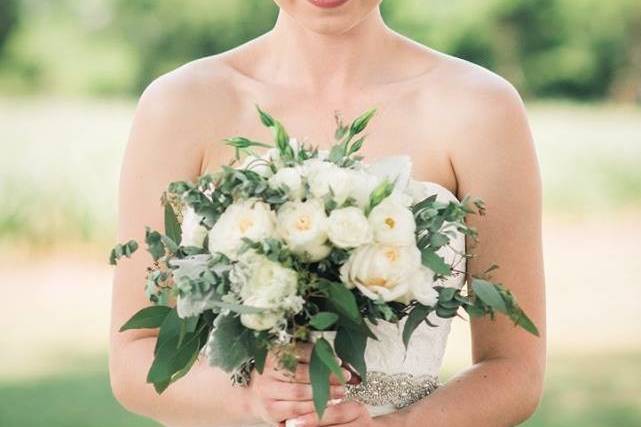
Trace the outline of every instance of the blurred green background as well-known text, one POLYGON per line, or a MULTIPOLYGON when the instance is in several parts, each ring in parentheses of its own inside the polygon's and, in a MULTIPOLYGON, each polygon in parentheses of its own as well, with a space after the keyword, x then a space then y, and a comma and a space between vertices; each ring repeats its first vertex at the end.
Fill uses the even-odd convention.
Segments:
MULTIPOLYGON (((137 94, 155 77, 188 60, 226 50, 270 29, 277 12, 270 0, 0 0, 0 289, 5 299, 0 317, 0 426, 98 427, 155 425, 121 410, 109 392, 106 360, 111 272, 105 261, 115 230, 117 177, 137 94)), ((637 0, 448 0, 384 0, 383 13, 392 28, 430 46, 486 66, 511 80, 526 97, 541 163, 544 185, 544 236, 549 315, 549 366, 542 406, 527 426, 641 426, 641 233, 641 2, 637 0)), ((444 378, 469 364, 469 340, 465 322, 457 321, 454 326, 444 370, 444 378)))

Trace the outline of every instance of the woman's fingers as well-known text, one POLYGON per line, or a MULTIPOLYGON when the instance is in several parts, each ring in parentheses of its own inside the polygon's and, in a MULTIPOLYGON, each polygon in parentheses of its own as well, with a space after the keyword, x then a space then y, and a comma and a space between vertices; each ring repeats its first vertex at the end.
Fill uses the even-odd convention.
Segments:
MULTIPOLYGON (((274 378, 286 382, 293 382, 297 383, 310 384, 309 365, 310 364, 299 362, 294 373, 291 372, 284 369, 274 371, 274 378)), ((350 381, 352 374, 348 369, 342 368, 343 374, 346 381, 350 381)), ((330 377, 330 383, 335 385, 342 384, 339 378, 332 374, 330 377)))
MULTIPOLYGON (((313 396, 311 385, 307 384, 278 382, 274 384, 271 393, 270 397, 276 400, 297 401, 303 401, 312 400, 313 396)), ((330 399, 341 399, 345 397, 345 388, 341 385, 332 385, 330 388, 330 399)))
POLYGON ((339 403, 328 405, 323 416, 322 420, 319 421, 315 412, 313 412, 302 415, 290 420, 287 426, 306 427, 339 425, 348 424, 353 422, 363 415, 365 410, 362 404, 354 401, 347 401, 339 403))
POLYGON ((284 422, 289 419, 294 419, 303 415, 314 411, 314 405, 313 401, 286 401, 274 400, 266 402, 266 409, 273 419, 284 422))

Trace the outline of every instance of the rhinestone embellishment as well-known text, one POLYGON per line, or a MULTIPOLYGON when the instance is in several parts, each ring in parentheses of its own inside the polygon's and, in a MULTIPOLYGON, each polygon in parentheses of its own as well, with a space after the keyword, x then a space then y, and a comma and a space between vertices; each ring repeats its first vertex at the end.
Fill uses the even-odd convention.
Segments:
POLYGON ((437 378, 430 376, 414 376, 410 374, 394 374, 392 375, 374 371, 375 372, 368 372, 366 381, 356 385, 346 385, 346 394, 348 398, 352 399, 371 406, 376 406, 393 405, 397 410, 408 406, 424 398, 433 392, 438 388, 438 382, 437 378))

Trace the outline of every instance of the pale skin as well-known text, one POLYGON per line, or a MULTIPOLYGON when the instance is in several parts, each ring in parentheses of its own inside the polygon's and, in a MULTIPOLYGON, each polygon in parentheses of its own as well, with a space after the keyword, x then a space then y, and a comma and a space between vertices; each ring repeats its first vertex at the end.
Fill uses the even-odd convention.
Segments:
MULTIPOLYGON (((316 419, 311 401, 311 387, 305 372, 309 349, 300 348, 300 366, 295 377, 285 376, 270 359, 264 375, 254 374, 249 388, 232 387, 228 375, 202 362, 159 397, 145 381, 155 342, 155 331, 116 332, 133 313, 149 304, 142 291, 146 268, 152 261, 142 250, 117 267, 114 283, 110 368, 114 394, 126 408, 170 426, 223 426, 261 423, 277 424, 296 417, 304 426, 470 426, 511 426, 526 420, 535 410, 541 395, 545 363, 545 303, 541 240, 541 188, 532 138, 520 97, 506 81, 484 69, 416 44, 387 29, 380 16, 377 0, 353 0, 329 12, 301 0, 278 0, 281 11, 275 28, 264 36, 224 54, 195 61, 156 80, 143 94, 136 113, 121 175, 118 240, 142 239, 145 225, 162 230, 159 196, 170 181, 189 180, 229 162, 233 153, 218 141, 237 134, 268 142, 271 134, 256 120, 255 103, 285 123, 289 132, 325 149, 332 141, 335 110, 348 119, 374 106, 379 110, 367 131, 369 137, 362 152, 369 160, 402 153, 412 156, 414 179, 436 182, 461 197, 470 194, 486 200, 489 215, 470 219, 483 240, 468 265, 469 272, 479 273, 494 262, 502 267, 492 277, 508 286, 543 333, 539 339, 517 329, 506 319, 470 321, 474 364, 428 398, 400 412, 372 419, 362 405, 350 401, 330 406, 321 422, 316 419)), ((332 398, 341 398, 344 389, 333 378, 332 398)))

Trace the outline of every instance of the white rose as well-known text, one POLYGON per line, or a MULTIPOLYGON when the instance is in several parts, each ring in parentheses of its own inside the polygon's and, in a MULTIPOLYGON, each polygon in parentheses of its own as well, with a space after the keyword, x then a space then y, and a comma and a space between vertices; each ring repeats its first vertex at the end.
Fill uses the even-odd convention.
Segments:
POLYGON ((282 299, 297 293, 298 283, 298 275, 294 270, 284 267, 279 263, 270 260, 264 256, 251 253, 242 257, 239 262, 247 271, 246 277, 241 285, 240 294, 241 298, 246 301, 251 297, 259 296, 264 300, 263 304, 269 304, 270 307, 277 307, 280 303, 282 299))
POLYGON ((263 298, 259 296, 252 296, 246 300, 244 304, 251 307, 265 309, 265 311, 258 313, 241 314, 240 319, 241 323, 246 327, 250 329, 259 331, 268 330, 275 326, 282 317, 282 313, 276 310, 273 310, 269 303, 263 298))
POLYGON ((269 184, 272 188, 277 189, 285 186, 290 199, 295 200, 300 200, 304 194, 304 187, 300 169, 293 167, 288 167, 279 170, 271 177, 269 179, 269 184))
POLYGON ((187 207, 183 212, 183 218, 181 226, 182 232, 181 246, 193 246, 202 248, 206 236, 208 232, 207 228, 200 224, 203 217, 196 214, 193 208, 187 207))
POLYGON ((305 262, 311 263, 320 261, 325 258, 330 254, 332 248, 324 243, 319 245, 307 247, 303 251, 298 253, 299 257, 305 262))
POLYGON ((333 200, 340 205, 346 201, 350 194, 351 186, 350 171, 344 168, 339 167, 329 162, 323 161, 319 159, 310 159, 303 165, 308 182, 311 194, 317 198, 323 198, 329 194, 333 194, 333 200))
POLYGON ((364 295, 371 299, 377 299, 381 298, 385 301, 404 300, 410 290, 410 286, 413 275, 418 271, 421 265, 421 254, 415 246, 398 246, 375 244, 370 244, 358 248, 353 252, 348 260, 341 268, 341 280, 350 288, 357 287, 364 295))
POLYGON ((374 238, 376 242, 380 243, 396 245, 415 245, 415 238, 416 224, 412 212, 394 197, 389 197, 384 200, 371 211, 369 215, 369 220, 374 232, 374 238))
POLYGON ((372 192, 380 182, 380 178, 361 170, 356 171, 352 171, 350 176, 351 184, 350 196, 356 201, 357 206, 364 209, 369 203, 369 199, 372 192))
POLYGON ((279 209, 277 214, 278 224, 278 231, 292 252, 299 254, 310 253, 322 246, 327 241, 327 218, 324 207, 323 202, 316 199, 312 199, 304 202, 287 202, 279 209))
POLYGON ((255 241, 259 241, 275 236, 275 215, 268 204, 254 200, 247 200, 230 205, 220 217, 209 233, 209 251, 212 253, 219 252, 224 254, 231 258, 236 258, 238 249, 240 248, 243 238, 248 238, 255 241))
POLYGON ((423 305, 433 307, 436 305, 438 298, 438 293, 434 288, 434 273, 426 267, 421 267, 414 276, 410 284, 411 289, 412 299, 416 300, 423 305))
POLYGON ((331 212, 328 221, 328 235, 331 242, 336 246, 340 248, 354 248, 372 242, 373 236, 373 232, 368 220, 361 209, 354 207, 348 207, 346 208, 336 209, 331 212))

